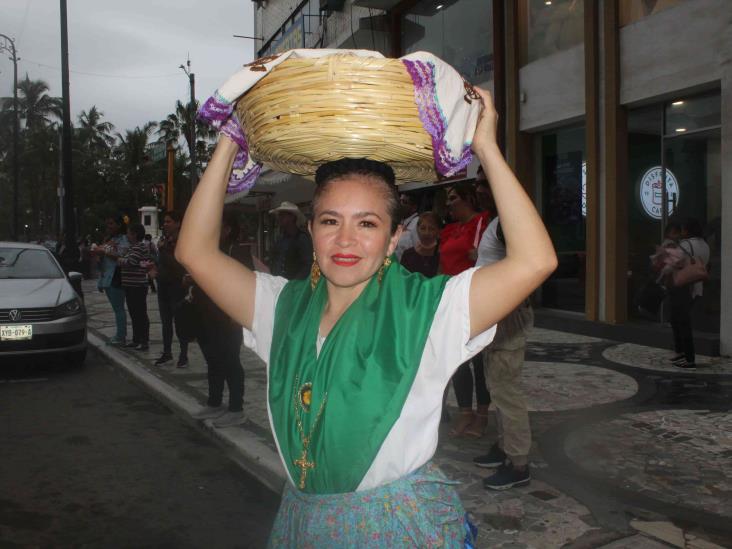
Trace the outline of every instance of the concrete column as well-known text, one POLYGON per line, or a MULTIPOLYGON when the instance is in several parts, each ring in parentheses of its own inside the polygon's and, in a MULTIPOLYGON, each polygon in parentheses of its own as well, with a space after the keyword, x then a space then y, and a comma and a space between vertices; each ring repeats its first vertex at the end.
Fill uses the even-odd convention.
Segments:
POLYGON ((721 89, 721 168, 722 180, 721 184, 722 216, 721 282, 720 354, 728 356, 732 355, 732 281, 732 237, 732 58, 728 57, 722 68, 721 89))

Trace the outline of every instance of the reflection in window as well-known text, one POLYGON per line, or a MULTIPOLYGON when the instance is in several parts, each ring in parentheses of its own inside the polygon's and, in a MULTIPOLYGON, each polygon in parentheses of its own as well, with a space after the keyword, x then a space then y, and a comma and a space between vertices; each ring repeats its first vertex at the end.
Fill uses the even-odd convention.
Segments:
POLYGON ((681 3, 686 0, 620 0, 619 9, 620 26, 624 26, 644 18, 655 14, 668 8, 673 7, 681 3))
POLYGON ((715 94, 688 99, 679 99, 668 104, 666 108, 666 135, 672 135, 679 134, 701 129, 713 128, 719 126, 721 122, 721 104, 719 94, 715 94))
POLYGON ((401 43, 404 54, 420 51, 427 51, 439 57, 451 65, 473 84, 484 83, 492 79, 493 68, 492 19, 492 2, 484 0, 422 0, 403 15, 402 22, 401 43))
POLYGON ((584 12, 582 0, 524 0, 520 5, 521 66, 557 52, 565 50, 582 43, 584 39, 584 12))
POLYGON ((559 261, 558 268, 542 287, 542 306, 577 311, 584 311, 585 301, 585 290, 586 222, 582 204, 587 202, 583 192, 584 158, 584 127, 577 128, 565 128, 546 134, 541 138, 542 158, 542 215, 555 247, 559 261))

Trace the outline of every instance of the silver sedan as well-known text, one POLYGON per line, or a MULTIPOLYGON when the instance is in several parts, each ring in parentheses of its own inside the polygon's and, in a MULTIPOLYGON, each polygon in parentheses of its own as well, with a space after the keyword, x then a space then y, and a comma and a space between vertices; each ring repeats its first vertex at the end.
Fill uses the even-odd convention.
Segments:
POLYGON ((44 246, 17 242, 0 242, 0 365, 11 357, 62 354, 67 361, 75 365, 81 365, 85 359, 87 347, 87 317, 82 298, 73 287, 80 288, 81 274, 73 272, 65 275, 57 260, 44 246))

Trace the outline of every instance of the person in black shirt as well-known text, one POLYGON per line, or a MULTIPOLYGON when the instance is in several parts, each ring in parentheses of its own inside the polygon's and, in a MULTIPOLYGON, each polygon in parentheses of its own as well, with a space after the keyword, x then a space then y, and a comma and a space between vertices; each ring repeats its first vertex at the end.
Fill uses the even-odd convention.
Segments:
MULTIPOLYGON (((199 312, 198 342, 207 364, 208 372, 208 398, 206 406, 193 417, 200 419, 213 419, 214 427, 224 427, 242 424, 246 419, 243 411, 244 373, 240 360, 240 349, 243 338, 242 327, 234 321, 224 312, 202 291, 198 287, 194 287, 194 303, 199 312), (229 393, 228 409, 223 406, 223 391, 225 383, 228 387, 229 393)), ((238 238, 240 230, 237 212, 225 209, 223 218, 220 239, 220 248, 226 254, 241 263, 249 269, 254 270, 250 247, 238 244, 238 238)))
MULTIPOLYGON (((158 244, 158 258, 156 272, 158 290, 157 295, 162 328, 163 346, 163 353, 155 363, 158 367, 172 360, 172 346, 174 319, 176 308, 184 298, 186 291, 183 286, 183 282, 186 271, 175 258, 174 254, 182 218, 181 214, 174 210, 163 213, 163 238, 158 244)), ((188 341, 179 335, 180 352, 177 365, 180 369, 188 366, 188 341)))
POLYGON ((313 252, 312 241, 309 234, 301 228, 305 225, 305 217, 294 203, 285 201, 277 208, 270 210, 270 214, 276 214, 281 235, 275 244, 272 253, 270 263, 270 270, 272 275, 279 276, 289 279, 303 279, 309 276, 313 260, 313 252))

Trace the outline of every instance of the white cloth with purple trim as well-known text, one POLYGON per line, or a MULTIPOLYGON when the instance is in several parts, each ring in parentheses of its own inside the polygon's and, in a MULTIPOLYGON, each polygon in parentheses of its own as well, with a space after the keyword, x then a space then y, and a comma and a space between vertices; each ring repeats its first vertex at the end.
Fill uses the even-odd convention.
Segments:
MULTIPOLYGON (((401 58, 415 86, 415 100, 423 127, 431 137, 436 171, 443 176, 452 176, 467 166, 473 158, 470 147, 480 111, 480 100, 467 101, 465 81, 454 68, 430 53, 416 52, 401 58)), ((349 54, 364 57, 384 57, 379 52, 363 50, 321 49, 294 49, 276 56, 264 58, 246 66, 223 84, 199 109, 198 117, 231 138, 240 145, 240 151, 235 160, 228 192, 239 192, 250 189, 263 167, 251 158, 246 138, 234 112, 236 101, 247 91, 279 64, 290 57, 317 58, 333 55, 349 54)))

